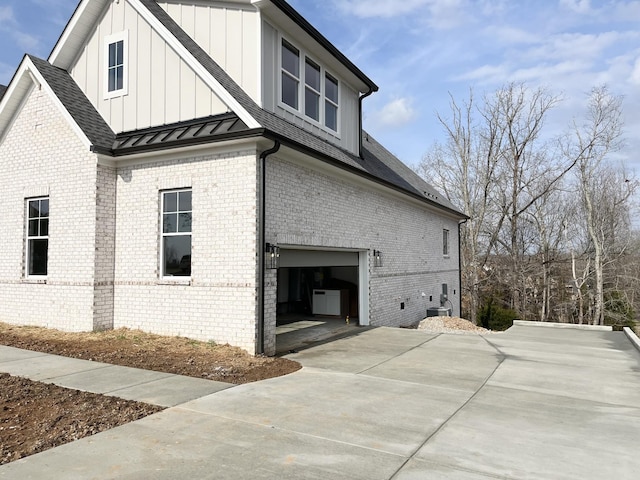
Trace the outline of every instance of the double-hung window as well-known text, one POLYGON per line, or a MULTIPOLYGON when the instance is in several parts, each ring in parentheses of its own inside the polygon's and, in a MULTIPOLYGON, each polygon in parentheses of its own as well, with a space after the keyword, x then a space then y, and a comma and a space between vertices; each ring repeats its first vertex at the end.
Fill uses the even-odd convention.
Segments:
POLYGON ((177 276, 191 276, 192 200, 192 189, 181 189, 162 192, 162 255, 162 277, 177 276))
POLYGON ((105 97, 110 98, 127 94, 127 83, 128 75, 127 68, 128 46, 127 44, 128 36, 127 31, 105 37, 105 97))
POLYGON ((305 115, 319 122, 320 120, 320 108, 321 86, 321 76, 320 67, 307 58, 305 61, 305 115))
POLYGON ((325 77, 325 125, 333 131, 337 131, 338 127, 338 107, 339 103, 338 90, 338 81, 326 72, 325 77))
POLYGON ((283 40, 282 47, 282 102, 297 110, 299 106, 300 63, 300 53, 297 49, 287 42, 283 40))
POLYGON ((48 269, 48 247, 49 225, 49 201, 48 197, 27 199, 27 237, 26 260, 26 268, 27 276, 46 276, 48 269))
POLYGON ((281 102, 291 108, 330 130, 334 132, 338 132, 339 104, 339 83, 337 79, 326 71, 323 67, 307 56, 300 50, 284 39, 282 39, 281 58, 281 102))
POLYGON ((449 256, 449 247, 450 249, 449 242, 449 230, 447 229, 443 229, 443 255, 445 256, 449 256))

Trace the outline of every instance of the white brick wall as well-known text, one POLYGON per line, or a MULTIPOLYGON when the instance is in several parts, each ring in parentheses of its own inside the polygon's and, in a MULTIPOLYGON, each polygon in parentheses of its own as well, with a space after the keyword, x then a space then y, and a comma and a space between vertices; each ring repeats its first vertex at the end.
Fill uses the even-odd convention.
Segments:
POLYGON ((44 91, 35 88, 28 98, 0 147, 0 201, 3 211, 0 233, 2 256, 0 263, 0 319, 12 323, 41 325, 66 330, 93 330, 95 210, 96 159, 81 142, 44 91), (49 244, 48 276, 45 282, 35 282, 25 279, 25 198, 46 195, 50 198, 49 244))
POLYGON ((254 353, 256 337, 256 285, 257 193, 256 152, 219 155, 215 154, 151 163, 119 169, 117 179, 117 213, 114 318, 114 327, 125 326, 168 335, 178 335, 236 345, 254 353), (191 186, 193 203, 192 246, 192 274, 190 284, 180 284, 185 281, 177 276, 174 285, 160 277, 160 191, 191 186))
POLYGON ((380 250, 383 254, 383 267, 374 267, 371 255, 369 264, 370 286, 370 320, 372 325, 402 326, 414 323, 425 317, 427 307, 438 307, 442 283, 447 283, 454 313, 458 314, 460 293, 458 271, 457 220, 435 213, 416 203, 364 187, 361 182, 346 181, 344 174, 338 173, 343 179, 313 170, 309 167, 273 156, 268 159, 267 241, 280 244, 356 249, 369 251, 380 250), (442 253, 443 229, 450 229, 450 256, 446 259, 442 253))
MULTIPOLYGON (((255 353, 256 333, 258 272, 256 259, 258 194, 257 155, 255 151, 205 155, 143 163, 116 169, 97 165, 97 158, 86 149, 49 98, 40 90, 33 91, 0 147, 0 202, 4 212, 0 237, 3 255, 0 264, 0 320, 14 323, 39 325, 75 331, 127 326, 168 335, 178 335, 236 345, 255 353), (192 278, 167 282, 160 277, 160 191, 190 186, 193 192, 192 278), (45 195, 50 199, 49 274, 44 283, 24 279, 25 223, 25 198, 45 195)), ((372 325, 407 325, 424 317, 427 306, 438 306, 441 283, 447 283, 456 314, 459 303, 457 221, 438 214, 418 204, 352 180, 339 171, 324 173, 276 155, 268 158, 267 241, 282 244, 383 251, 384 266, 375 268, 370 257, 370 316, 372 325), (442 228, 451 230, 450 258, 442 256, 442 228)), ((265 352, 275 352, 276 270, 267 270, 265 301, 265 352)))

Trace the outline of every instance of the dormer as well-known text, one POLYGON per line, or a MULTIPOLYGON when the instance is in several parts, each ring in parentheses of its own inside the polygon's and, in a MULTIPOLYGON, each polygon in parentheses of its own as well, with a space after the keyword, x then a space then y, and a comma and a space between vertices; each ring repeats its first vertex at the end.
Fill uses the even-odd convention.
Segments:
POLYGON ((229 1, 177 0, 161 0, 157 3, 230 75, 259 106, 278 115, 296 125, 355 154, 359 153, 361 122, 360 96, 378 89, 376 85, 310 24, 283 0, 233 0, 229 1))

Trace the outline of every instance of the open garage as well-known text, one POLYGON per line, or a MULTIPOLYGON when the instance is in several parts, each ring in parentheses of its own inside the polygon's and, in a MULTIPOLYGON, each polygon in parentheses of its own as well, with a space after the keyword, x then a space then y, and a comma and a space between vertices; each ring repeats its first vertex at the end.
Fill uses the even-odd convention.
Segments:
POLYGON ((282 352, 300 348, 306 345, 348 332, 358 325, 368 325, 368 251, 322 250, 290 247, 281 249, 277 279, 277 351, 282 352))

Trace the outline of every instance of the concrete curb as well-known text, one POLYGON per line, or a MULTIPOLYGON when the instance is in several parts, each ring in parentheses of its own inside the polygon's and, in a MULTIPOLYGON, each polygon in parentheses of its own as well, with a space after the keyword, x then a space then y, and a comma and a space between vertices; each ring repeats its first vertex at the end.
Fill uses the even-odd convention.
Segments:
POLYGON ((514 326, 528 326, 537 327, 554 328, 575 329, 580 330, 603 331, 613 331, 613 327, 609 326, 584 325, 560 323, 544 322, 530 321, 514 320, 513 323, 514 326))
POLYGON ((628 327, 624 327, 623 330, 631 342, 635 347, 639 352, 640 350, 640 340, 633 330, 632 329, 628 327))

